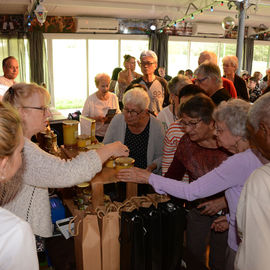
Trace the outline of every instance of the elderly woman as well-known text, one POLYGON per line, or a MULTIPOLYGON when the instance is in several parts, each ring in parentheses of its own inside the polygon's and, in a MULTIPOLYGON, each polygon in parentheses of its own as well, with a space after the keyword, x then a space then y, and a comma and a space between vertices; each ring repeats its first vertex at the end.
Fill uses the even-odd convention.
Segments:
MULTIPOLYGON (((163 154, 162 161, 162 175, 164 175, 167 171, 174 157, 174 154, 177 148, 178 144, 180 140, 184 134, 184 127, 181 122, 182 121, 178 120, 170 125, 166 133, 164 140, 163 154)), ((193 96, 199 93, 204 93, 205 95, 205 91, 199 87, 193 84, 189 84, 180 89, 179 87, 179 92, 178 96, 179 100, 178 103, 181 103, 180 104, 184 102, 192 96, 193 96)), ((180 83, 181 79, 185 76, 181 75, 176 76, 178 77, 173 78, 171 87, 172 87, 174 83, 176 83, 174 87, 181 86, 181 83, 178 85, 178 79, 180 83)), ((179 107, 178 109, 177 116, 179 113, 179 107)), ((186 176, 185 179, 187 179, 186 176)))
MULTIPOLYGON (((22 164, 22 153, 24 142, 22 130, 19 117, 14 110, 0 102, 0 185, 0 204, 1 206, 6 202, 12 199, 20 188, 21 182, 16 180, 16 178, 12 178, 22 164)), ((27 269, 39 270, 34 237, 30 225, 4 208, 0 207, 0 217, 1 221, 0 232, 0 255, 1 269, 10 269, 14 270, 27 269)))
POLYGON ((124 61, 123 66, 124 64, 125 69, 120 72, 118 76, 118 91, 116 92, 119 102, 121 108, 122 110, 123 105, 122 103, 123 95, 126 89, 130 84, 132 81, 140 77, 141 75, 135 72, 136 64, 136 58, 130 55, 124 55, 124 61))
POLYGON ((173 78, 168 84, 169 92, 170 96, 171 104, 170 104, 161 110, 157 116, 157 118, 161 121, 164 126, 165 130, 167 130, 170 125, 178 119, 177 114, 178 107, 179 103, 179 99, 178 96, 180 89, 182 89, 185 85, 192 84, 192 82, 188 77, 181 75, 178 76, 173 78))
MULTIPOLYGON (((227 217, 229 223, 228 246, 226 253, 226 270, 233 269, 235 255, 238 248, 239 240, 237 232, 235 216, 238 202, 241 191, 245 182, 251 173, 257 168, 262 166, 264 157, 255 149, 251 150, 247 136, 246 123, 250 104, 242 100, 236 99, 221 103, 214 113, 214 118, 216 122, 216 132, 219 145, 224 147, 234 155, 230 157, 220 165, 220 166, 189 184, 184 183, 152 174, 146 171, 135 168, 131 170, 121 170, 118 174, 119 179, 127 181, 135 181, 141 183, 150 183, 158 193, 169 193, 174 196, 192 201, 203 197, 212 195, 225 190, 225 196, 228 202, 229 214, 227 217)), ((216 220, 212 226, 216 231, 223 231, 226 227, 226 220, 224 216, 216 220)), ((207 208, 207 202, 200 205, 207 208)))
POLYGON ((236 73, 236 72, 238 68, 238 58, 235 56, 225 56, 222 60, 224 73, 224 77, 232 81, 233 82, 236 89, 238 98, 241 98, 247 101, 249 101, 249 98, 247 89, 245 81, 239 76, 236 73))
POLYGON ((4 95, 3 101, 9 103, 18 109, 21 118, 23 122, 23 131, 25 138, 23 170, 17 177, 21 177, 23 182, 22 188, 15 198, 9 203, 4 206, 4 207, 30 223, 33 230, 34 234, 43 237, 48 237, 52 236, 52 232, 51 213, 48 192, 48 188, 53 188, 69 187, 90 180, 102 169, 102 165, 106 160, 112 156, 124 156, 128 155, 128 148, 119 142, 107 145, 95 151, 90 151, 81 153, 75 158, 69 161, 62 160, 45 152, 29 140, 33 135, 44 130, 46 126, 48 117, 50 117, 50 113, 48 106, 50 99, 49 93, 43 88, 35 84, 20 83, 11 87, 4 95))
POLYGON ((154 117, 148 112, 148 108, 150 100, 148 95, 143 88, 136 87, 128 91, 123 98, 123 106, 124 104, 123 112, 115 117, 110 124, 103 142, 106 144, 119 140, 130 149, 130 156, 135 159, 135 166, 142 168, 147 168, 147 170, 152 171, 159 172, 161 167, 162 147, 163 147, 164 131, 161 122, 154 117))
MULTIPOLYGON (((98 91, 88 97, 85 103, 82 111, 82 115, 96 120, 96 132, 95 132, 97 140, 101 142, 103 139, 111 119, 107 114, 109 109, 115 109, 115 113, 120 113, 117 96, 113 93, 109 92, 110 79, 109 75, 105 74, 106 73, 96 74, 95 81, 96 86, 98 89, 98 91)), ((90 130, 88 122, 81 121, 81 133, 84 134, 90 135, 90 130)))
MULTIPOLYGON (((180 121, 184 127, 185 134, 180 140, 172 162, 165 176, 171 178, 181 180, 186 172, 191 182, 220 165, 228 156, 223 150, 219 149, 216 141, 214 121, 212 115, 215 106, 212 100, 204 94, 198 94, 183 103, 180 108, 180 121)), ((205 266, 205 259, 206 247, 212 222, 216 219, 215 214, 220 210, 226 207, 223 194, 217 194, 216 196, 205 198, 202 200, 197 200, 191 203, 188 203, 187 208, 190 210, 187 216, 187 250, 189 255, 196 259, 187 260, 188 268, 193 269, 197 268, 197 262, 205 266), (201 203, 206 201, 220 209, 208 209, 204 212, 200 212, 197 208, 201 203)), ((227 232, 221 233, 216 233, 213 231, 210 238, 210 251, 209 264, 212 269, 222 269, 224 262, 227 243, 227 232)))
MULTIPOLYGON (((150 100, 148 95, 144 88, 137 87, 128 91, 123 98, 123 104, 124 106, 122 114, 117 115, 111 122, 107 131, 103 142, 106 144, 119 140, 129 148, 131 157, 135 159, 135 166, 141 168, 146 169, 149 171, 153 171, 160 174, 161 168, 162 151, 164 136, 164 130, 160 121, 147 112, 150 100)), ((138 190, 139 194, 147 193, 148 189, 143 186, 139 186, 138 190)))

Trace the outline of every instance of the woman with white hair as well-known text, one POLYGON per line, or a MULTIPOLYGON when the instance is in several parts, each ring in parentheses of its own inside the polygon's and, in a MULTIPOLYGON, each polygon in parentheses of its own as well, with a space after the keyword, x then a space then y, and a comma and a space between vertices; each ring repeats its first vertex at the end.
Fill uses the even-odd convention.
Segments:
POLYGON ((238 68, 238 59, 237 57, 232 55, 233 56, 225 56, 222 60, 224 73, 224 77, 232 81, 233 82, 236 89, 238 98, 241 98, 247 101, 249 101, 249 98, 247 89, 245 81, 239 76, 236 73, 236 72, 238 68))
POLYGON ((164 130, 160 121, 158 120, 148 112, 148 108, 150 101, 148 94, 143 88, 139 86, 128 91, 123 98, 123 112, 114 117, 108 128, 103 142, 106 144, 116 141, 120 141, 128 147, 130 151, 130 157, 135 158, 135 166, 159 173, 161 169, 161 164, 164 134, 164 130))
MULTIPOLYGON (((240 99, 233 99, 227 102, 222 102, 215 111, 213 116, 216 122, 216 132, 218 144, 226 149, 234 155, 230 157, 226 160, 218 167, 189 184, 152 174, 150 172, 136 168, 122 170, 118 172, 118 178, 123 181, 128 182, 147 183, 151 184, 158 193, 167 193, 176 197, 191 201, 212 195, 225 190, 225 196, 228 204, 229 212, 228 216, 222 216, 216 219, 212 226, 215 231, 223 231, 228 228, 227 219, 229 223, 228 246, 226 253, 226 270, 234 269, 234 261, 239 242, 239 237, 237 236, 236 213, 238 201, 244 184, 251 173, 256 169, 262 166, 262 155, 260 152, 250 148, 248 137, 248 132, 246 126, 250 104, 240 99)), ((207 213, 209 205, 207 201, 199 205, 203 214, 207 213)))
MULTIPOLYGON (((96 120, 96 136, 97 140, 101 142, 103 139, 109 124, 111 118, 107 116, 108 110, 111 109, 115 109, 117 115, 120 111, 117 96, 113 93, 109 91, 110 79, 109 74, 101 73, 96 75, 95 79, 95 83, 98 91, 88 97, 85 103, 82 111, 82 115, 96 120)), ((81 133, 84 134, 90 135, 90 130, 88 122, 81 121, 81 133)))

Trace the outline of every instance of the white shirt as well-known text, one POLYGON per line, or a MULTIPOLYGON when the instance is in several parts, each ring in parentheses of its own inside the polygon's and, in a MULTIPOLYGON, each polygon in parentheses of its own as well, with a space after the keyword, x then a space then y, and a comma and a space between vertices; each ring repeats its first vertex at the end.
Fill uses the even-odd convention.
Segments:
MULTIPOLYGON (((100 100, 95 93, 89 96, 86 101, 83 108, 82 113, 83 116, 92 117, 96 117, 100 116, 105 117, 108 111, 108 109, 116 109, 116 113, 120 112, 118 101, 118 99, 116 95, 108 91, 109 97, 107 100, 100 100)), ((109 125, 110 124, 105 124, 102 122, 96 122, 96 134, 94 134, 98 136, 105 137, 104 136, 109 125)), ((81 122, 81 133, 89 135, 90 130, 89 126, 85 126, 85 122, 81 122)))
POLYGON ((264 166, 255 170, 250 176, 246 182, 242 190, 237 209, 237 216, 238 234, 242 241, 241 242, 238 249, 235 261, 235 270, 270 270, 270 162, 264 166))
POLYGON ((12 80, 8 79, 3 76, 0 76, 0 95, 3 96, 8 89, 10 87, 14 85, 16 83, 12 80))
POLYGON ((171 105, 169 105, 164 108, 158 113, 157 118, 158 119, 161 121, 164 126, 165 131, 167 131, 169 126, 178 119, 176 118, 178 117, 174 116, 169 107, 171 105))
POLYGON ((7 210, 0 207, 0 218, 1 222, 0 227, 0 270, 38 270, 39 268, 36 249, 35 239, 29 224, 13 214, 7 210))

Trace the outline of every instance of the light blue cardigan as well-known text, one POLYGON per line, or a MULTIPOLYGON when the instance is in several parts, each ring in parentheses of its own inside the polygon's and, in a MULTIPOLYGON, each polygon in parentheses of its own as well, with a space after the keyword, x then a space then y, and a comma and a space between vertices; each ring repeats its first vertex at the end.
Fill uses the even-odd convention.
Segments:
MULTIPOLYGON (((163 144, 165 132, 162 123, 157 119, 154 116, 150 115, 150 121, 149 136, 147 152, 147 166, 154 162, 157 164, 157 168, 153 172, 157 174, 161 174, 161 164, 163 152, 163 144)), ((124 144, 126 129, 126 123, 124 119, 124 115, 122 113, 116 115, 112 120, 106 132, 103 142, 105 144, 111 143, 116 141, 120 141, 124 144)))

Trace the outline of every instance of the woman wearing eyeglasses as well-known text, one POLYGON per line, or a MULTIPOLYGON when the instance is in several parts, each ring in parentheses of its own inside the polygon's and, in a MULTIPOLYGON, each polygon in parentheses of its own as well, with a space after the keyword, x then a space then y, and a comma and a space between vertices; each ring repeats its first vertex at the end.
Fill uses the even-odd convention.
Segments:
POLYGON ((116 141, 120 141, 130 149, 130 157, 135 158, 135 166, 146 169, 149 171, 153 171, 156 173, 161 173, 161 165, 164 134, 164 130, 161 122, 158 120, 148 112, 148 108, 150 100, 148 95, 144 88, 136 87, 124 94, 123 101, 123 112, 113 118, 108 128, 103 142, 106 144, 116 141))
MULTIPOLYGON (((213 116, 215 120, 217 141, 219 146, 223 147, 233 154, 218 167, 189 184, 155 175, 137 168, 126 170, 121 170, 118 174, 118 179, 128 182, 135 181, 139 183, 150 183, 158 193, 167 193, 180 198, 192 201, 224 191, 229 210, 229 214, 217 218, 212 225, 211 228, 218 232, 223 231, 228 227, 227 222, 229 222, 228 245, 226 252, 226 260, 224 269, 229 270, 234 269, 234 261, 240 240, 237 234, 236 213, 238 202, 243 186, 250 175, 254 170, 269 162, 262 155, 259 151, 254 148, 250 148, 248 137, 247 123, 253 126, 263 117, 264 110, 260 109, 261 104, 255 102, 251 107, 249 103, 239 99, 232 99, 227 102, 222 102, 215 110, 213 116)), ((203 208, 202 213, 208 210, 209 206, 207 201, 198 206, 203 208)))
POLYGON ((102 169, 102 165, 106 160, 112 156, 128 156, 128 148, 119 142, 107 145, 95 151, 90 151, 81 153, 75 158, 69 161, 62 160, 41 150, 39 147, 30 141, 31 137, 37 133, 43 131, 47 125, 47 121, 51 114, 48 108, 50 100, 50 96, 47 90, 35 84, 18 83, 7 90, 3 98, 3 102, 6 102, 17 108, 23 123, 23 130, 25 141, 23 163, 23 172, 16 177, 22 177, 23 187, 13 200, 4 207, 30 223, 35 235, 43 237, 48 237, 52 236, 52 228, 50 206, 48 192, 48 188, 54 188, 69 187, 90 180, 102 169))

